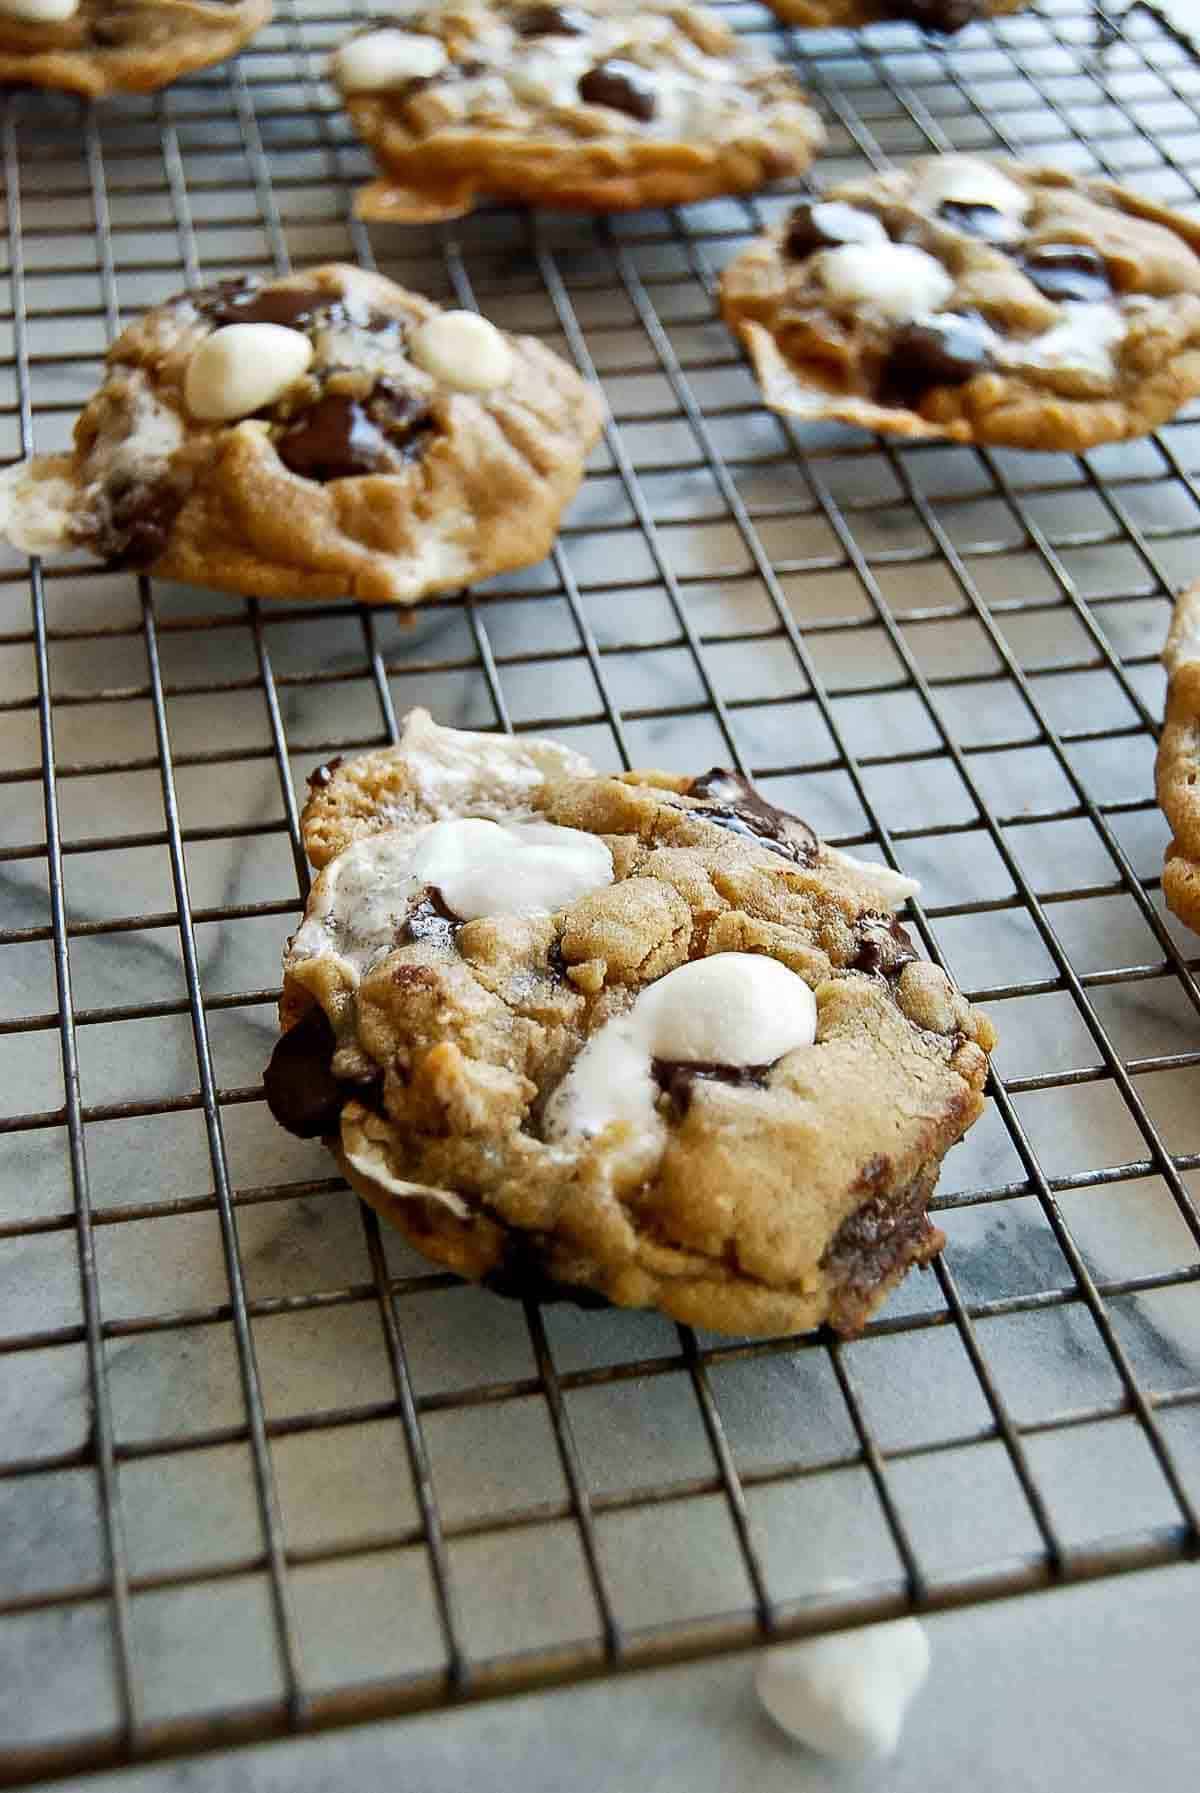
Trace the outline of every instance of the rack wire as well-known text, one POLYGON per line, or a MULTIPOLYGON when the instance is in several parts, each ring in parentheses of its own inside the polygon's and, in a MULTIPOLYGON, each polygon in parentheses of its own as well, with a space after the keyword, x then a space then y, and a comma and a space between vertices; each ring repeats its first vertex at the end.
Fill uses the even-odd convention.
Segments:
MULTIPOLYGON (((1195 940, 1163 912, 1151 770, 1167 604, 1200 543, 1200 435, 1193 411, 1149 440, 1074 458, 903 445, 769 417, 713 305, 716 272, 787 195, 594 222, 489 210, 452 228, 368 233, 349 214, 367 163, 321 77, 323 57, 360 13, 289 0, 241 59, 150 98, 95 107, 24 92, 2 98, 9 306, 1 315, 0 453, 60 447, 112 335, 129 315, 191 282, 348 256, 548 339, 606 385, 612 423, 550 562, 403 619, 346 606, 245 603, 81 565, 0 569, 0 956, 0 1784, 57 1776, 447 1704, 1138 1569, 1196 1554, 1200 1495, 1200 1297, 1195 940), (920 875, 919 936, 1001 1027, 989 1115, 949 1161, 935 1206, 951 1242, 930 1276, 912 1279, 861 1339, 719 1340, 645 1316, 504 1304, 434 1272, 355 1203, 316 1148, 281 1137, 261 1101, 281 945, 303 903, 296 784, 319 759, 389 740, 413 701, 458 724, 557 733, 605 764, 736 765, 840 842, 920 875)), ((829 178, 933 148, 1000 149, 1112 174, 1187 210, 1200 206, 1200 66, 1186 41, 1145 5, 1100 22, 1082 0, 1051 0, 938 47, 906 28, 790 34, 755 4, 725 9, 743 31, 794 62, 830 121, 829 178)))

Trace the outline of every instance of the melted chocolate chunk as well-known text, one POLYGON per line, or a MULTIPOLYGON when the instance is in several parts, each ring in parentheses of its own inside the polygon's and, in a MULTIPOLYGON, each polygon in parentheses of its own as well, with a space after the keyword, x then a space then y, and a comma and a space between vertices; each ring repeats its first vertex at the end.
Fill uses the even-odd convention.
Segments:
POLYGON ((148 481, 128 476, 113 480, 105 493, 105 517, 97 533, 98 556, 113 566, 146 568, 153 565, 163 553, 173 524, 186 496, 183 484, 166 473, 148 481))
POLYGON ((653 76, 635 63, 619 58, 592 67, 579 79, 578 88, 580 96, 585 102, 614 109, 642 122, 648 122, 654 117, 657 102, 653 76))
POLYGON ((409 912, 397 932, 397 944, 426 942, 448 949, 453 946, 455 937, 463 922, 447 906, 440 890, 435 886, 428 886, 425 895, 409 912))
POLYGON ((813 864, 820 847, 816 834, 806 822, 775 806, 761 796, 749 781, 736 772, 720 768, 714 768, 691 781, 687 794, 711 804, 702 814, 704 819, 744 836, 802 865, 813 864))
POLYGON ((914 23, 926 31, 950 36, 986 16, 985 0, 891 0, 886 9, 888 18, 914 23))
POLYGON ((274 446, 285 466, 300 476, 322 482, 395 469, 396 463, 417 459, 433 426, 427 403, 381 379, 364 402, 344 394, 327 393, 288 423, 274 446))
POLYGON ((737 1087, 765 1088, 770 1065, 740 1066, 710 1062, 684 1062, 654 1058, 651 1064, 652 1074, 680 1117, 687 1113, 697 1081, 718 1082, 737 1087))
POLYGON ((508 1298, 545 1303, 569 1301, 584 1309, 601 1309, 611 1305, 605 1296, 585 1286, 560 1282, 549 1275, 543 1265, 536 1241, 512 1235, 507 1242, 501 1263, 482 1278, 482 1286, 494 1293, 508 1298))
POLYGON ((320 1005, 314 1004, 300 1021, 278 1039, 262 1081, 270 1111, 281 1126, 300 1138, 313 1138, 336 1132, 345 1091, 332 1072, 331 1063, 336 1044, 333 1028, 320 1005))
MULTIPOLYGON (((836 1286, 828 1323, 840 1333, 849 1334, 861 1330, 881 1287, 894 1281, 914 1262, 924 1263, 945 1245, 945 1236, 929 1221, 925 1207, 933 1180, 920 1172, 910 1185, 890 1196, 874 1194, 845 1219, 824 1253, 820 1266, 836 1286)), ((886 1161, 874 1160, 864 1168, 863 1187, 878 1187, 887 1173, 886 1161)))
POLYGON ((859 951, 850 963, 851 968, 873 975, 885 975, 890 981, 898 978, 905 965, 916 960, 918 955, 908 932, 897 920, 886 922, 882 920, 864 923, 859 951))
POLYGON ((1010 215, 991 205, 980 203, 969 203, 947 200, 938 206, 938 216, 948 224, 968 235, 1000 245, 1013 243, 1019 227, 1010 215))
POLYGON ((343 762, 343 756, 339 755, 314 769, 307 777, 307 784, 311 790, 325 788, 331 782, 333 775, 343 762))
POLYGON ((344 314, 344 308, 337 296, 312 287, 266 288, 253 278, 243 277, 191 295, 196 306, 217 328, 236 323, 271 323, 304 332, 318 319, 328 314, 344 314))
POLYGON ((1024 272, 1043 295, 1053 301, 1099 302, 1112 297, 1112 289, 1104 259, 1092 248, 1079 244, 1050 244, 1031 251, 1023 260, 1024 272))
POLYGON ((518 12, 513 19, 513 27, 521 37, 533 39, 548 36, 587 36, 591 27, 588 17, 576 8, 547 4, 530 5, 518 12))
POLYGON ((992 355, 986 331, 979 319, 963 314, 947 314, 936 319, 910 323, 899 328, 880 376, 880 396, 886 402, 914 406, 931 387, 961 385, 992 364, 992 355))
POLYGON ((840 214, 853 211, 853 207, 841 203, 814 199, 801 201, 789 216, 783 246, 786 253, 794 259, 803 259, 821 249, 859 240, 856 236, 841 234, 837 228, 837 220, 840 214))

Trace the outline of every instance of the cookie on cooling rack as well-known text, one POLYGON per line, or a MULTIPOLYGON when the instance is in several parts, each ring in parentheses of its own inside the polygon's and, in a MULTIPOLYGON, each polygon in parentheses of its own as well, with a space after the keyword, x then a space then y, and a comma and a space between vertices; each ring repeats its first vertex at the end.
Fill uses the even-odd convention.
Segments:
POLYGON ((655 1307, 684 1321, 728 1332, 771 1332, 829 1324, 855 1332, 912 1264, 925 1262, 944 1242, 925 1214, 943 1156, 979 1115, 993 1029, 934 965, 920 961, 893 913, 917 887, 897 873, 840 854, 733 773, 598 775, 583 757, 549 741, 457 732, 414 710, 398 746, 318 769, 302 819, 306 852, 319 874, 285 958, 280 1038, 264 1081, 275 1118, 300 1137, 325 1137, 354 1188, 429 1257, 503 1292, 655 1307))
POLYGON ((782 20, 794 26, 821 29, 855 27, 878 22, 910 22, 928 33, 945 36, 955 34, 971 24, 993 17, 1015 13, 1030 4, 1030 0, 766 0, 772 11, 782 20))
POLYGON ((410 222, 462 215, 484 194, 557 209, 611 212, 749 191, 806 169, 824 133, 793 77, 778 65, 752 56, 712 12, 672 0, 579 0, 561 6, 512 0, 437 0, 392 23, 373 24, 341 46, 332 72, 356 127, 376 155, 384 174, 358 194, 355 210, 364 218, 410 222))
POLYGON ((781 225, 738 256, 722 275, 723 315, 747 347, 769 405, 801 419, 828 418, 908 437, 940 437, 1034 449, 1077 452, 1106 441, 1141 435, 1167 420, 1200 389, 1200 224, 1109 182, 1011 162, 950 155, 919 160, 907 169, 840 185, 797 206, 781 225))
POLYGON ((160 89, 191 70, 216 63, 235 53, 271 19, 271 0, 0 0, 0 82, 67 90, 94 97, 116 92, 146 92, 160 89))
POLYGON ((1163 890, 1169 908, 1188 925, 1200 933, 1200 582, 1189 587, 1178 597, 1163 654, 1168 680, 1165 718, 1156 761, 1156 798, 1173 833, 1164 857, 1163 890))
POLYGON ((538 339, 506 335, 477 314, 445 310, 377 275, 348 266, 331 265, 265 284, 243 278, 166 302, 125 331, 109 352, 105 382, 78 418, 73 453, 35 458, 0 475, 0 532, 27 553, 82 548, 107 561, 210 587, 264 597, 353 597, 367 602, 402 604, 543 558, 552 543, 560 514, 579 486, 587 453, 599 434, 602 410, 592 388, 538 339))

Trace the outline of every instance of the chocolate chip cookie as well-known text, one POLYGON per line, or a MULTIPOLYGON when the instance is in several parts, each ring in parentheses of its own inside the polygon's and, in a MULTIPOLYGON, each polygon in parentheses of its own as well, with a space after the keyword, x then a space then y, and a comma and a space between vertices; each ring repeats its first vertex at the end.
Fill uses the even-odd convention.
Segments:
POLYGON ((363 218, 410 222, 465 214, 482 194, 567 210, 616 211, 749 191, 806 169, 824 133, 793 77, 778 65, 754 57, 711 11, 671 0, 577 0, 565 5, 529 4, 527 0, 436 0, 391 23, 377 21, 345 43, 334 59, 333 75, 357 129, 380 161, 383 176, 359 193, 355 209, 363 218))
POLYGON ((106 562, 225 590, 267 597, 352 598, 401 605, 544 557, 602 424, 595 391, 539 340, 504 334, 475 313, 445 310, 381 277, 349 266, 331 265, 264 284, 244 278, 167 301, 124 332, 108 353, 106 379, 77 422, 73 453, 36 458, 0 474, 0 532, 28 553, 83 548, 106 562))
POLYGON ((779 18, 792 25, 817 29, 855 27, 876 22, 911 23, 928 33, 943 36, 955 34, 974 22, 1023 10, 1031 0, 765 0, 779 18))
POLYGON ((722 312, 747 347, 769 405, 801 419, 828 418, 909 437, 940 437, 1034 449, 1074 451, 1152 431, 1200 392, 1200 224, 1110 182, 1007 161, 948 155, 916 161, 910 168, 838 186, 797 206, 781 225, 732 261, 721 281, 722 312))
POLYGON ((271 0, 0 0, 0 82, 70 90, 93 98, 115 92, 144 92, 160 89, 194 68, 209 66, 235 53, 271 19, 271 0))
POLYGON ((1165 719, 1157 756, 1156 779, 1157 799, 1174 836, 1166 849, 1163 874, 1163 891, 1170 909, 1190 927, 1200 932, 1200 583, 1193 584, 1178 597, 1163 654, 1168 680, 1165 719))
POLYGON ((992 1027, 916 949, 893 913, 917 887, 896 872, 839 853, 733 773, 599 775, 579 755, 549 741, 457 732, 413 711, 399 746, 321 768, 312 776, 302 829, 317 879, 285 957, 280 1039, 264 1081, 275 1118, 299 1137, 323 1137, 356 1190, 430 1258, 506 1293, 652 1307, 699 1326, 752 1334, 830 1325, 854 1333, 912 1264, 926 1262, 944 1241, 925 1213, 943 1155, 981 1113, 992 1027))

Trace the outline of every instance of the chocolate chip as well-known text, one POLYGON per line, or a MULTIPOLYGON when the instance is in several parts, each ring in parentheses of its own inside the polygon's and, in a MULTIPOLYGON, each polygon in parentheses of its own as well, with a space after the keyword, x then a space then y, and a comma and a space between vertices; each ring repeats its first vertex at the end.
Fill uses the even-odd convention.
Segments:
POLYGON ((888 0, 885 13, 888 18, 912 23, 927 31, 949 36, 986 16, 985 0, 888 0))
POLYGON ((586 15, 573 7, 545 4, 527 6, 515 15, 512 22, 518 35, 529 39, 548 36, 586 36, 591 30, 590 22, 586 15))
POLYGON ((932 387, 961 385, 991 365, 992 355, 987 332, 981 321, 973 316, 952 313, 903 326, 898 330, 880 376, 879 389, 882 402, 913 407, 932 387))
POLYGON ((615 59, 592 67, 579 79, 578 88, 580 96, 585 102, 614 109, 640 121, 649 122, 654 116, 657 103, 653 77, 637 64, 621 59, 615 59))
POLYGON ((730 1086, 765 1088, 770 1065, 738 1066, 707 1062, 684 1062, 654 1058, 651 1064, 652 1074, 680 1118, 689 1108, 697 1081, 719 1082, 730 1086))
POLYGON ((772 804, 760 795, 749 781, 736 772, 720 768, 715 768, 691 781, 687 794, 710 805, 700 813, 705 819, 745 837, 802 865, 812 864, 817 857, 819 846, 817 836, 807 823, 772 804))
MULTIPOLYGON (((929 1176, 920 1173, 909 1185, 888 1195, 873 1194, 843 1221, 819 1262, 834 1290, 829 1322, 834 1331, 848 1335, 860 1331, 878 1300, 879 1289, 892 1283, 914 1262, 924 1264, 943 1247, 946 1238, 930 1221, 925 1210, 931 1187, 929 1176)), ((879 1187, 891 1170, 884 1160, 869 1160, 861 1175, 861 1187, 879 1187)))
POLYGON ((440 890, 435 886, 428 886, 424 897, 411 909, 397 931, 397 945, 417 942, 428 943, 448 949, 453 946, 455 937, 463 922, 447 906, 440 890))
POLYGON ((1099 302, 1111 297, 1112 289, 1104 259, 1092 248, 1079 244, 1049 244, 1033 250, 1025 257, 1022 265, 1026 274, 1041 293, 1052 301, 1099 302))
POLYGON ((899 977, 905 965, 916 960, 918 955, 908 932, 898 920, 881 921, 867 921, 863 926, 859 949, 854 959, 850 961, 850 968, 872 975, 883 975, 891 981, 899 977))
POLYGON ((938 207, 938 216, 945 222, 963 233, 995 244, 1004 245, 1012 243, 1018 234, 1018 227, 1010 215, 991 205, 946 200, 938 207))
POLYGON ((393 470, 398 463, 417 458, 432 427, 428 406, 418 397, 381 380, 365 401, 342 393, 326 393, 287 424, 275 443, 280 459, 293 473, 320 482, 393 470))
POLYGON ((284 1033, 277 1042, 262 1080, 271 1115, 286 1129, 300 1138, 313 1138, 336 1132, 345 1093, 332 1072, 331 1063, 336 1044, 333 1029, 322 1008, 314 1003, 298 1023, 284 1033))
POLYGON ((244 277, 192 295, 196 307, 218 327, 236 323, 270 323, 305 332, 319 319, 327 321, 345 317, 345 309, 337 295, 306 286, 291 287, 263 286, 253 279, 244 277))
POLYGON ((97 551, 101 559, 114 566, 149 567, 163 555, 174 522, 187 494, 183 482, 167 473, 147 479, 126 476, 115 478, 104 492, 104 517, 97 531, 97 551))
POLYGON ((330 783, 335 772, 343 762, 343 756, 339 755, 314 769, 307 777, 307 783, 310 789, 323 789, 330 783))
POLYGON ((821 249, 863 240, 854 228, 854 219, 866 216, 847 203, 815 200, 801 201, 790 214, 784 239, 784 250, 793 259, 803 259, 821 249))

